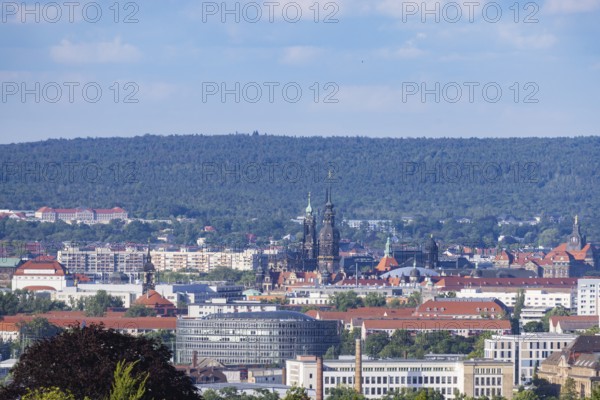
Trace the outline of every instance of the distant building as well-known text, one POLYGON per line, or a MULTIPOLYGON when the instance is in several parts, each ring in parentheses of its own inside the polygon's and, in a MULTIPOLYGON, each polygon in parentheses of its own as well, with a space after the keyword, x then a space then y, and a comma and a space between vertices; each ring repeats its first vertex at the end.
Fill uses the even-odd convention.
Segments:
POLYGON ((193 318, 203 317, 212 314, 217 314, 245 312, 277 311, 279 307, 277 304, 263 303, 256 301, 229 301, 223 298, 214 298, 205 302, 190 304, 188 306, 188 317, 193 318))
POLYGON ((581 234, 578 217, 576 215, 573 226, 573 230, 566 243, 561 244, 546 255, 541 266, 543 270, 543 277, 556 277, 581 276, 590 270, 596 270, 598 267, 598 260, 599 256, 598 251, 593 245, 587 242, 586 237, 581 234))
POLYGON ((16 257, 0 257, 0 287, 11 287, 12 278, 18 266, 24 262, 20 258, 16 257))
POLYGON ((599 315, 600 307, 599 303, 600 295, 600 278, 579 278, 577 286, 577 315, 599 315))
POLYGON ((600 380, 600 336, 579 336, 567 346, 558 351, 553 353, 545 360, 541 362, 538 372, 538 376, 556 386, 557 393, 569 377, 575 381, 575 388, 577 395, 581 398, 590 397, 593 388, 595 388, 600 380))
POLYGON ((368 319, 363 320, 361 332, 361 336, 364 341, 371 334, 380 332, 384 332, 391 336, 397 330, 405 330, 411 332, 426 332, 447 331, 453 334, 467 337, 480 334, 484 332, 491 332, 495 334, 509 334, 511 331, 511 325, 509 320, 503 319, 498 320, 480 319, 455 319, 415 318, 389 319, 368 319))
POLYGON ((453 298, 455 299, 441 298, 437 298, 433 300, 429 300, 418 306, 414 314, 415 317, 432 317, 459 318, 490 319, 498 319, 508 315, 507 307, 500 301, 496 299, 480 299, 482 298, 467 299, 453 298))
POLYGON ((575 315, 573 316, 552 316, 549 320, 549 331, 553 333, 581 333, 598 325, 598 317, 593 315, 582 315, 584 316, 575 315))
POLYGON ((39 256, 33 260, 29 260, 17 268, 12 278, 12 290, 21 289, 26 289, 32 291, 59 291, 73 285, 73 280, 64 267, 56 260, 52 257, 48 256, 39 256))
MULTIPOLYGON (((465 394, 469 397, 486 397, 502 396, 511 400, 513 391, 513 368, 510 362, 486 359, 465 360, 461 355, 430 355, 423 359, 400 359, 374 360, 362 358, 360 373, 360 386, 362 394, 369 399, 377 399, 396 390, 409 389, 409 390, 432 389, 442 394, 446 400, 454 399, 457 393, 465 394)), ((300 356, 286 361, 286 383, 309 389, 323 388, 324 396, 328 396, 334 388, 341 386, 356 387, 356 360, 354 356, 341 358, 337 360, 323 360, 321 373, 318 369, 316 356, 300 356), (322 376, 323 381, 321 385, 316 381, 322 376)))
POLYGON ((247 312, 209 315, 203 318, 178 318, 177 323, 177 363, 190 364, 195 351, 199 357, 213 358, 225 365, 268 366, 284 365, 286 360, 302 354, 313 354, 322 355, 332 346, 340 343, 340 324, 336 321, 320 321, 298 312, 284 311, 272 312, 247 312))
POLYGON ((485 339, 484 350, 484 356, 485 358, 511 362, 514 366, 514 386, 523 385, 531 382, 533 376, 534 370, 540 366, 541 362, 554 352, 566 347, 570 343, 578 336, 571 334, 539 333, 526 333, 521 335, 494 335, 489 339, 485 339))
POLYGON ((112 220, 127 220, 128 214, 125 210, 119 207, 115 207, 111 209, 72 208, 70 209, 56 209, 48 207, 42 207, 35 212, 35 218, 44 222, 56 222, 58 219, 66 222, 99 223, 108 223, 112 220))

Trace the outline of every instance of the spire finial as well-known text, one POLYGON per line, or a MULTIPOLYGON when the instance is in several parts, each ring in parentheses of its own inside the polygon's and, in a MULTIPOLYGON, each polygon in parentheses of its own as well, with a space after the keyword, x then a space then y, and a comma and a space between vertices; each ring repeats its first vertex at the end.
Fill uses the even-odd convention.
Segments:
POLYGON ((574 222, 576 226, 578 223, 578 215, 576 215, 575 218, 575 222, 574 222))
POLYGON ((306 214, 312 214, 311 199, 311 192, 308 192, 308 204, 306 210, 306 214))
POLYGON ((389 235, 386 242, 385 253, 385 257, 391 257, 391 243, 389 235))

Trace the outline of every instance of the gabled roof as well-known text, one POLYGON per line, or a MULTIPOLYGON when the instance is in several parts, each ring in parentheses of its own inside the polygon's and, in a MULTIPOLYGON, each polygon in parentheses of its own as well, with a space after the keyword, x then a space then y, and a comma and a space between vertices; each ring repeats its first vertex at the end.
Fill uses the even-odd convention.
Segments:
POLYGON ((390 256, 384 256, 380 261, 376 267, 375 269, 380 272, 386 272, 399 265, 395 258, 394 258, 390 256))
POLYGON ((414 314, 416 316, 446 316, 450 315, 463 316, 479 316, 485 313, 492 315, 497 315, 503 313, 507 307, 503 303, 498 300, 478 301, 473 301, 466 299, 463 301, 458 300, 452 301, 437 300, 429 300, 418 306, 414 314))
POLYGON ((155 290, 150 290, 145 294, 136 299, 135 304, 139 304, 144 305, 148 307, 157 307, 155 306, 164 307, 174 307, 174 304, 165 298, 155 290))

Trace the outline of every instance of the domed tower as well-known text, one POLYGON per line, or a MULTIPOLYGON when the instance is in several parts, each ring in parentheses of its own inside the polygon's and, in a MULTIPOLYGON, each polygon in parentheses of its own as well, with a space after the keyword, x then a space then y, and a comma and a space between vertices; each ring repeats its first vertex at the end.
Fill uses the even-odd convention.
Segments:
POLYGON ((320 231, 319 236, 318 266, 319 270, 324 277, 322 281, 326 282, 326 278, 328 279, 330 274, 337 271, 339 268, 339 252, 340 232, 335 226, 335 217, 334 206, 331 200, 331 188, 329 188, 326 193, 326 202, 323 220, 323 226, 320 231))
POLYGON ((146 257, 146 261, 143 268, 144 275, 143 290, 143 294, 147 294, 149 290, 155 290, 155 273, 156 271, 150 255, 150 247, 148 247, 147 255, 146 257))
POLYGON ((303 230, 302 256, 306 266, 314 266, 314 262, 317 258, 317 254, 318 248, 317 244, 316 221, 313 215, 313 212, 311 204, 311 195, 309 192, 308 197, 308 204, 305 211, 305 217, 303 225, 304 229, 303 230))
POLYGON ((437 244, 433 238, 431 234, 429 239, 425 246, 425 268, 429 269, 433 269, 437 268, 438 264, 438 255, 439 249, 437 244))
POLYGON ((409 277, 410 282, 413 283, 418 283, 420 279, 421 275, 420 272, 417 267, 416 254, 415 255, 413 259, 413 267, 410 272, 409 277))

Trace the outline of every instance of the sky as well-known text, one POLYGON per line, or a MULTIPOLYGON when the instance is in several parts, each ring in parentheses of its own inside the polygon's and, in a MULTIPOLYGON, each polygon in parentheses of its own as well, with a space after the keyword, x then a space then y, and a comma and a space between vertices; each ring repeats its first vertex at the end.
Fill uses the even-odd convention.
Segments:
POLYGON ((26 142, 57 138, 187 134, 263 133, 296 136, 439 137, 473 137, 576 136, 600 134, 600 0, 491 1, 309 0, 283 1, 201 1, 173 0, 134 2, 96 1, 92 2, 0 2, 0 143, 26 142))

